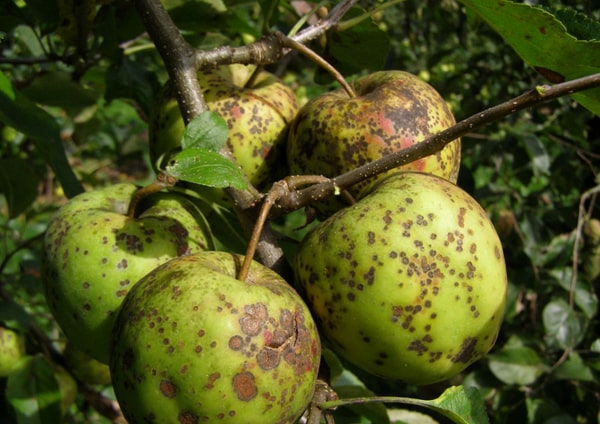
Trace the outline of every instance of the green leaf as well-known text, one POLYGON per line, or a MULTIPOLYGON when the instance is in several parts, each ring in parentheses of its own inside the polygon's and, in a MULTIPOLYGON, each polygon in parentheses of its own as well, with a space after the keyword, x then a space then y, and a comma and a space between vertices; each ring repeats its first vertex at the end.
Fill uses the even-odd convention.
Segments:
POLYGON ((237 165, 232 162, 215 151, 191 148, 175 154, 166 168, 167 174, 180 180, 213 187, 223 188, 231 186, 241 190, 246 188, 247 184, 244 175, 237 165))
POLYGON ((3 73, 0 73, 0 120, 31 138, 35 141, 37 147, 46 161, 52 168, 60 182, 67 196, 71 197, 83 191, 83 188, 74 173, 67 159, 60 136, 60 128, 54 118, 19 92, 14 90, 10 82, 3 73))
POLYGON ((160 88, 160 84, 155 73, 142 64, 134 61, 127 56, 122 58, 120 62, 115 62, 108 70, 106 74, 106 91, 105 96, 107 101, 119 98, 127 98, 133 100, 142 107, 145 113, 149 116, 151 107, 160 88))
MULTIPOLYGON (((360 8, 353 8, 345 15, 345 19, 357 19, 356 24, 348 25, 346 29, 340 31, 332 30, 327 33, 327 43, 325 55, 343 75, 350 75, 366 69, 373 71, 382 69, 389 54, 390 42, 388 34, 375 24, 371 18, 359 20, 366 12, 360 8)), ((318 78, 323 81, 332 79, 320 68, 318 78)))
POLYGON ((592 370, 584 363, 579 354, 575 352, 571 352, 567 360, 560 364, 552 373, 554 377, 558 379, 575 380, 592 382, 596 380, 592 370))
POLYGON ((34 202, 37 197, 38 178, 29 165, 28 162, 20 158, 12 157, 13 158, 0 159, 0 193, 4 194, 7 202, 10 218, 14 218, 25 210, 34 202))
POLYGON ((441 396, 430 402, 435 406, 445 411, 450 411, 455 415, 461 418, 461 420, 454 419, 455 422, 463 422, 466 424, 478 424, 489 423, 489 419, 486 413, 485 407, 479 390, 473 387, 469 388, 462 386, 452 386, 445 390, 441 396))
MULTIPOLYGON (((572 34, 568 32, 564 24, 555 16, 539 7, 503 0, 459 0, 466 6, 474 11, 489 25, 504 38, 507 42, 525 62, 534 68, 547 79, 554 83, 570 80, 600 72, 600 41, 578 39, 572 34)), ((600 89, 596 88, 573 94, 572 97, 595 114, 600 115, 600 89)))
POLYGON ((72 80, 70 76, 67 72, 59 71, 48 73, 38 78, 34 79, 30 85, 21 92, 29 98, 29 99, 37 103, 64 108, 83 108, 95 104, 97 99, 97 94, 86 88, 79 83, 72 80))
POLYGON ((218 113, 207 111, 195 117, 186 127, 181 143, 182 149, 194 148, 218 151, 227 143, 229 129, 227 123, 218 113))
POLYGON ((62 417, 60 406, 61 395, 52 365, 42 356, 36 356, 30 358, 26 364, 8 377, 6 389, 6 398, 14 409, 18 424, 59 423, 62 417))
POLYGON ((542 313, 543 322, 547 337, 555 344, 564 349, 575 347, 582 339, 584 335, 586 319, 579 313, 571 309, 566 301, 559 299, 551 302, 546 305, 542 313))
POLYGON ((491 371, 498 379, 507 384, 522 385, 527 385, 533 383, 544 371, 540 358, 534 350, 526 347, 508 347, 488 356, 488 364, 491 371))

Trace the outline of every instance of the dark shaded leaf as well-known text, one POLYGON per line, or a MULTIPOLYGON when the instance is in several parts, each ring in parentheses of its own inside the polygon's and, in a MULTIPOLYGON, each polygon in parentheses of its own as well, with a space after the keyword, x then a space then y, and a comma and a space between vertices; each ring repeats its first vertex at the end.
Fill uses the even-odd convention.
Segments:
POLYGON ((0 193, 4 194, 8 205, 9 217, 13 218, 27 209, 35 200, 38 194, 37 188, 38 184, 38 179, 26 160, 14 157, 4 159, 0 159, 0 193))

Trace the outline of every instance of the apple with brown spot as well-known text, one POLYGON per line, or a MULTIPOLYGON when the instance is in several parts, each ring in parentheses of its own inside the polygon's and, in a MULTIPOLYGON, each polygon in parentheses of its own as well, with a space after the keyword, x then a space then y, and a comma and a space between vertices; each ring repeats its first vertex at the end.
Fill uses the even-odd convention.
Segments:
MULTIPOLYGON (((291 174, 320 175, 332 178, 389 154, 420 142, 430 136, 448 128, 455 123, 454 117, 445 101, 432 86, 412 74, 397 70, 373 72, 350 83, 357 96, 352 98, 341 88, 314 98, 301 108, 290 128, 287 146, 287 159, 291 174)), ((401 169, 432 173, 456 183, 460 164, 461 144, 459 139, 450 143, 437 153, 402 166, 401 169)), ((330 198, 313 205, 323 215, 328 216, 346 204, 335 198, 330 198)), ((364 181, 350 188, 350 193, 357 197, 376 180, 387 174, 383 173, 378 176, 364 181)))
MULTIPOLYGON (((205 100, 209 109, 219 114, 226 122, 229 128, 228 148, 251 184, 261 189, 286 174, 284 145, 289 125, 299 108, 294 92, 272 73, 262 71, 255 75, 256 66, 251 65, 232 64, 198 72, 197 77, 205 100)), ((156 166, 162 156, 181 147, 181 140, 185 127, 174 92, 174 86, 168 82, 164 87, 154 107, 149 126, 150 160, 156 166)), ((227 205, 228 201, 222 190, 193 185, 196 191, 227 205)))
POLYGON ((145 277, 128 293, 118 316, 113 338, 110 367, 115 393, 124 414, 129 422, 184 423, 216 422, 231 423, 293 423, 299 418, 312 399, 320 358, 320 342, 316 327, 307 306, 291 286, 276 273, 256 262, 252 262, 246 282, 235 279, 244 257, 226 252, 212 251, 177 258, 157 268, 145 277))
POLYGON ((486 354, 494 344, 503 319, 507 286, 507 277, 501 243, 485 211, 469 194, 447 180, 426 173, 398 172, 378 182, 373 189, 355 204, 339 211, 315 228, 302 242, 295 261, 295 271, 322 334, 331 341, 334 350, 358 367, 375 375, 414 384, 429 384, 452 377, 486 354))
POLYGON ((126 215, 132 197, 138 188, 134 184, 122 183, 83 193, 71 199, 56 212, 50 221, 44 239, 45 254, 43 269, 46 297, 50 310, 68 339, 74 346, 102 363, 108 363, 109 339, 116 313, 127 292, 138 280, 157 266, 175 257, 205 250, 212 247, 209 231, 195 207, 184 198, 170 193, 158 193, 146 199, 140 206, 137 217, 131 218, 126 215))

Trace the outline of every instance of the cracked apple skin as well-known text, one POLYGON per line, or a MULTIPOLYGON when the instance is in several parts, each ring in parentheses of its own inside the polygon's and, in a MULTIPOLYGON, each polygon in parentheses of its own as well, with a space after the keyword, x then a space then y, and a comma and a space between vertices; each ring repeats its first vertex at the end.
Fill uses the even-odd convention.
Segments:
POLYGON ((191 423, 212 422, 235 423, 294 423, 312 399, 320 358, 320 342, 314 322, 306 305, 293 288, 276 273, 254 261, 251 266, 246 282, 235 279, 244 257, 224 252, 210 251, 175 259, 159 267, 141 280, 128 294, 118 317, 114 333, 110 367, 116 396, 129 423, 191 423))
POLYGON ((423 173, 399 172, 379 181, 373 189, 355 204, 338 212, 317 226, 302 242, 295 260, 295 273, 321 332, 331 343, 336 352, 358 367, 377 376, 419 385, 428 384, 451 378, 487 353, 494 344, 502 322, 505 306, 507 279, 502 247, 494 228, 481 206, 463 190, 443 178, 423 173))
MULTIPOLYGON (((403 71, 394 70, 375 72, 351 82, 357 97, 352 98, 341 88, 314 98, 301 108, 290 128, 287 145, 287 159, 291 174, 321 175, 332 178, 387 155, 420 142, 431 136, 455 124, 455 119, 444 100, 432 86, 413 75, 403 71)), ((349 192, 356 198, 370 185, 386 175, 399 169, 430 173, 457 182, 461 156, 461 141, 457 139, 444 147, 441 151, 364 181, 349 188, 349 192)), ((330 198, 313 205, 325 217, 347 205, 339 199, 330 198)))
MULTIPOLYGON (((198 72, 197 77, 209 110, 217 113, 226 121, 230 131, 227 146, 243 172, 247 175, 249 182, 260 189, 276 180, 278 176, 285 176, 288 170, 280 165, 285 162, 283 145, 287 136, 288 127, 298 110, 299 106, 294 92, 273 74, 263 71, 248 85, 255 68, 251 65, 232 64, 205 71, 198 72)), ((156 164, 162 155, 180 147, 180 141, 185 129, 184 123, 175 97, 173 85, 167 82, 154 107, 149 127, 150 157, 152 163, 156 164)), ((203 193, 209 193, 217 199, 223 198, 220 203, 228 203, 222 190, 211 189, 195 186, 203 193)))
POLYGON ((137 189, 134 184, 123 183, 83 193, 71 199, 57 211, 50 221, 44 239, 45 253, 43 267, 46 300, 53 315, 68 339, 76 347, 102 363, 108 363, 109 339, 116 313, 126 294, 138 280, 157 266, 172 258, 212 248, 209 232, 192 207, 180 197, 166 193, 159 193, 147 199, 138 218, 129 218, 126 214, 132 196, 137 189))

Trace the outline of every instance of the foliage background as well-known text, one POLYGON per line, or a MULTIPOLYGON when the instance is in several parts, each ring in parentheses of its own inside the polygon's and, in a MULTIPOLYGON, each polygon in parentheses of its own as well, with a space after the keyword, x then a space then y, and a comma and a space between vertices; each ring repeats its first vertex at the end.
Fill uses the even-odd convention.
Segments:
MULTIPOLYGON (((26 370, 1 381, 0 414, 18 422, 47 422, 58 413, 64 423, 110 422, 90 406, 92 398, 81 383, 65 392, 56 365, 66 365, 45 348, 48 341, 60 352, 66 343, 45 305, 40 272, 42 234, 50 215, 77 187, 58 184, 55 172, 71 173, 87 190, 120 181, 149 182, 153 177, 147 151, 147 121, 154 96, 167 77, 162 61, 146 36, 131 3, 119 0, 91 2, 24 0, 1 0, 0 5, 0 69, 25 104, 36 103, 47 115, 35 121, 25 105, 11 116, 0 102, 0 208, 0 321, 26 334, 29 364, 26 370), (59 161, 54 149, 65 149, 69 165, 59 161), (42 144, 36 134, 52 134, 42 144), (73 23, 74 10, 80 15, 79 26, 73 23)), ((568 97, 545 105, 513 115, 463 138, 463 161, 459 183, 489 211, 502 238, 509 274, 509 306, 499 339, 492 353, 452 381, 425 387, 408 386, 367 377, 328 354, 334 386, 341 396, 376 394, 432 399, 452 384, 478 388, 492 423, 600 423, 600 343, 597 310, 600 267, 600 236, 582 223, 600 217, 595 201, 600 181, 600 119, 568 97)), ((495 30, 460 3, 453 0, 431 1, 405 0, 379 12, 347 31, 330 34, 312 45, 348 77, 377 69, 405 69, 427 80, 448 100, 458 121, 547 81, 529 66, 495 30), (355 46, 364 48, 365 55, 353 54, 355 46)), ((289 32, 299 20, 295 10, 304 4, 282 1, 271 8, 271 1, 168 1, 163 2, 190 44, 207 49, 221 45, 244 45, 261 37, 264 27, 289 32)), ((316 66, 294 53, 269 68, 283 78, 304 101, 335 86, 316 66)), ((397 405, 371 404, 338 409, 335 416, 340 423, 417 422, 397 405)), ((600 4, 593 1, 539 1, 544 7, 577 10, 590 20, 581 39, 600 40, 600 4)), ((216 233, 224 247, 244 251, 240 237, 230 230, 238 225, 226 210, 213 211, 216 233)), ((290 253, 303 232, 295 230, 304 216, 294 213, 274 224, 287 238, 290 253)), ((113 400, 110 386, 95 386, 92 390, 113 400)), ((369 1, 359 3, 362 10, 371 10, 381 3, 369 1)), ((346 19, 362 14, 356 9, 346 19)))

